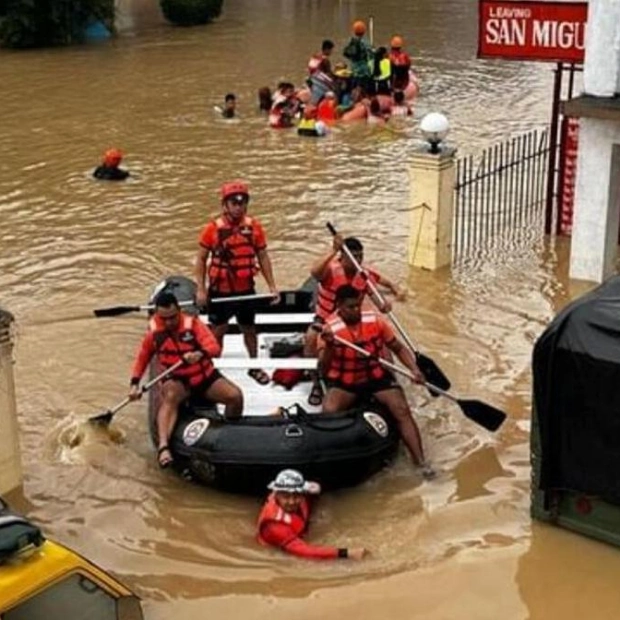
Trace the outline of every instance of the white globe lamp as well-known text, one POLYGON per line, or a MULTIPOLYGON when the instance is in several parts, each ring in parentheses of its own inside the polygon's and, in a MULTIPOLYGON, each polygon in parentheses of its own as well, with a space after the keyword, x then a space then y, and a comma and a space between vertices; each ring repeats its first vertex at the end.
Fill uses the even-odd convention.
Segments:
POLYGON ((443 114, 434 112, 424 116, 420 124, 420 129, 423 135, 430 145, 429 153, 436 154, 440 153, 439 145, 446 137, 450 128, 448 119, 443 114))

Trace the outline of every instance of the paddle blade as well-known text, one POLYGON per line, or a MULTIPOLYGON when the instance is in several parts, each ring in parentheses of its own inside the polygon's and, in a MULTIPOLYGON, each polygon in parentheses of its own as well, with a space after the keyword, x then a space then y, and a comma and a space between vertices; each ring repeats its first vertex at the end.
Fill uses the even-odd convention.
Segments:
POLYGON ((95 416, 89 417, 88 422, 95 425, 104 426, 108 426, 111 422, 113 418, 113 414, 110 410, 106 412, 95 416))
MULTIPOLYGON (((426 378, 427 382, 436 386, 445 391, 449 390, 451 386, 451 382, 433 360, 422 353, 416 351, 416 360, 419 368, 426 378)), ((431 391, 431 394, 436 397, 440 395, 431 391)))
POLYGON ((122 315, 127 313, 140 311, 140 306, 115 306, 117 307, 112 307, 96 309, 93 311, 95 316, 99 318, 102 317, 112 317, 122 315))
POLYGON ((502 425, 507 415, 502 411, 486 403, 476 400, 456 399, 464 415, 481 426, 490 431, 495 431, 502 425))

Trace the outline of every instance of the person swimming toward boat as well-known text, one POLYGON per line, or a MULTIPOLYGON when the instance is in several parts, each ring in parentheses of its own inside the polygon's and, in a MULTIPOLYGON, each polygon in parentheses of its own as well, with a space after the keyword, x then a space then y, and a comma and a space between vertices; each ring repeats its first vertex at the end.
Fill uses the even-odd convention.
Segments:
POLYGON ((126 170, 119 167, 123 157, 123 152, 116 148, 111 148, 104 152, 101 164, 93 171, 93 177, 99 180, 121 181, 127 179, 130 175, 129 171, 126 170))
POLYGON ((225 95, 224 107, 221 113, 223 118, 230 119, 235 118, 236 114, 236 97, 234 93, 229 93, 225 95))

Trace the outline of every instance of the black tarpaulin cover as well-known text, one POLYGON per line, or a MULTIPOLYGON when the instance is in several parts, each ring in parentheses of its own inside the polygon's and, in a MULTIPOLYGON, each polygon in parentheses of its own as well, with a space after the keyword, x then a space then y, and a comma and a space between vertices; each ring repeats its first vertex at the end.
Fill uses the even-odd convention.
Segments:
POLYGON ((620 276, 610 279, 591 292, 572 303, 559 313, 536 342, 533 354, 534 403, 538 417, 541 443, 541 465, 540 486, 541 490, 568 489, 602 497, 608 501, 620 504, 620 276))

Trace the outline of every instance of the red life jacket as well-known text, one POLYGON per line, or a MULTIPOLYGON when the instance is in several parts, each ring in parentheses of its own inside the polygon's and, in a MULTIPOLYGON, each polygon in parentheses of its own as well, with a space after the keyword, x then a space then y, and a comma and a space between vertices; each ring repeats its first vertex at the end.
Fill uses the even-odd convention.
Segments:
POLYGON ((393 88, 397 90, 404 90, 409 83, 409 70, 411 66, 411 58, 407 53, 401 50, 398 51, 392 50, 389 55, 390 62, 392 67, 392 72, 393 88))
POLYGON ((211 289, 218 292, 246 292, 252 289, 254 284, 254 276, 258 271, 256 261, 256 251, 254 245, 254 219, 245 215, 239 224, 233 224, 224 216, 217 218, 215 222, 217 229, 218 240, 217 245, 213 251, 208 271, 208 277, 211 289))
MULTIPOLYGON (((175 338, 166 330, 163 321, 156 315, 152 316, 149 322, 149 328, 153 333, 153 337, 159 364, 164 368, 168 368, 178 362, 185 353, 200 350, 194 330, 195 322, 200 319, 181 313, 178 330, 175 338)), ((214 372, 214 366, 209 357, 205 356, 195 364, 181 366, 173 372, 172 377, 186 379, 191 386, 197 386, 214 372)))
POLYGON ((265 545, 269 544, 261 537, 261 528, 269 522, 281 522, 290 526, 294 534, 294 538, 298 537, 306 530, 309 518, 310 509, 307 499, 304 497, 300 507, 300 513, 289 513, 283 510, 278 504, 275 499, 275 493, 271 493, 264 505, 259 515, 257 525, 258 531, 257 538, 260 543, 265 545))
MULTIPOLYGON (((381 379, 388 374, 375 359, 367 358, 345 345, 334 341, 334 349, 330 365, 326 374, 327 378, 348 386, 353 386, 373 380, 381 379)), ((373 312, 362 312, 361 321, 353 329, 349 328, 337 314, 332 315, 327 322, 333 334, 354 344, 366 350, 374 356, 379 357, 385 344, 379 317, 373 312)))
MULTIPOLYGON (((335 259, 329 263, 328 268, 331 273, 331 280, 328 287, 319 282, 317 293, 317 299, 315 311, 318 317, 325 320, 335 312, 335 300, 336 292, 340 286, 347 284, 351 285, 364 295, 367 291, 367 280, 358 272, 352 277, 348 277, 339 259, 335 259)), ((376 274, 372 272, 368 272, 370 278, 376 283, 378 280, 376 274)))

